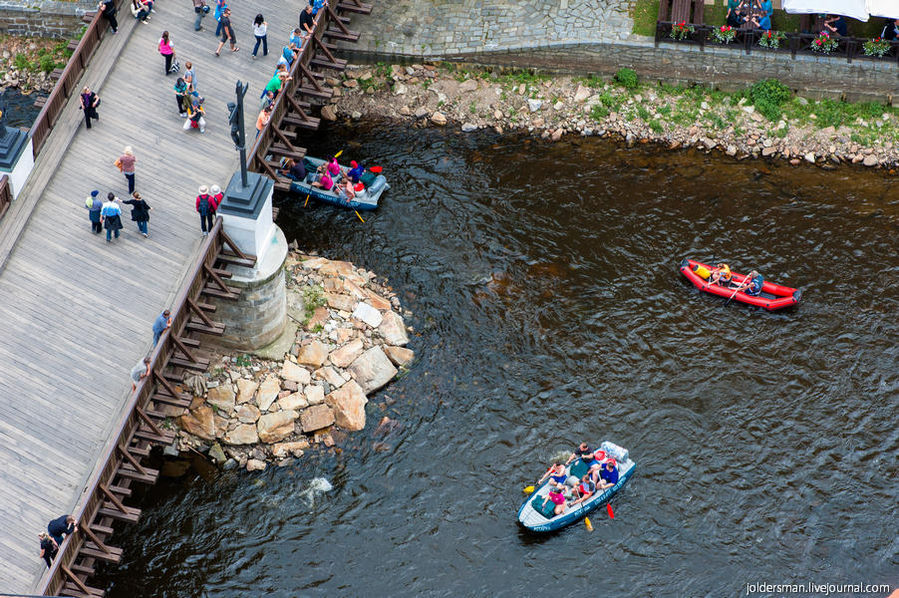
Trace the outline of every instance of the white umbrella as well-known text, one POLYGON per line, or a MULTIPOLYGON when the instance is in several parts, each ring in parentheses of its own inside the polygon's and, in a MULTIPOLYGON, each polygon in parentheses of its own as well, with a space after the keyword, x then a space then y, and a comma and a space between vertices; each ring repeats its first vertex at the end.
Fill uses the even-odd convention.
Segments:
POLYGON ((867 9, 871 16, 878 17, 885 17, 893 19, 899 18, 899 0, 867 0, 867 9))
MULTIPOLYGON (((869 16, 866 0, 784 0, 783 5, 785 12, 795 14, 812 14, 825 13, 842 15, 866 22, 869 16)), ((898 4, 897 0, 868 0, 880 4, 898 4)))

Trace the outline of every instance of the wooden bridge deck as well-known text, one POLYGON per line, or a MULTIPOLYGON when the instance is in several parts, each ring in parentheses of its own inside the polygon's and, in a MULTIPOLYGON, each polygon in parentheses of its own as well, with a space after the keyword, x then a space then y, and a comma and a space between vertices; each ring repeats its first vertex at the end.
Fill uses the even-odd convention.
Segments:
MULTIPOLYGON (((80 111, 68 106, 40 156, 62 154, 60 162, 42 160, 46 185, 30 182, 16 203, 39 199, 0 276, 0 488, 0 592, 34 592, 46 567, 38 556, 37 535, 51 518, 73 511, 130 391, 129 370, 150 348, 152 321, 172 300, 202 239, 193 202, 200 184, 225 186, 238 161, 228 134, 226 102, 232 101, 235 80, 248 81, 246 122, 248 142, 253 139, 261 89, 273 73, 277 56, 297 22, 300 4, 277 0, 260 0, 252 8, 235 5, 232 19, 241 51, 215 57, 214 21, 211 14, 204 19, 205 31, 194 32, 191 3, 159 0, 150 24, 138 24, 121 10, 119 34, 105 38, 93 62, 115 61, 103 84, 92 67, 83 80, 97 89, 101 97, 100 120, 87 132, 80 111), (136 187, 152 207, 149 240, 139 235, 125 205, 122 238, 108 245, 104 235, 92 235, 83 200, 93 188, 126 198, 127 182, 112 164, 125 145, 132 145, 137 159, 136 187), (207 133, 182 130, 173 95, 174 76, 165 77, 156 44, 163 29, 170 31, 179 60, 194 62, 200 91, 206 99, 207 133), (269 23, 269 57, 252 60, 252 19, 260 11, 269 23)), ((2 225, 13 226, 27 215, 12 209, 2 225)))

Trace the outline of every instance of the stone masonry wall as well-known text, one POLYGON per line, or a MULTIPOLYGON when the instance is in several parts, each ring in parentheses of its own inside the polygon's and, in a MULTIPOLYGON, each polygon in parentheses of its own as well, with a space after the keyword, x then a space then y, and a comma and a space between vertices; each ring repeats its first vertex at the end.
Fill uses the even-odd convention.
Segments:
POLYGON ((95 11, 96 2, 81 0, 74 2, 67 2, 52 0, 36 0, 32 2, 10 1, 0 1, 0 33, 12 35, 46 37, 63 39, 77 36, 85 24, 80 19, 85 13, 95 11))
POLYGON ((848 63, 845 59, 799 55, 793 60, 788 53, 756 50, 750 55, 734 49, 707 47, 703 53, 698 47, 663 43, 657 48, 649 41, 631 40, 607 43, 547 45, 543 47, 523 48, 501 52, 456 53, 439 56, 406 56, 384 53, 351 53, 354 61, 419 62, 423 59, 461 61, 489 66, 524 68, 579 74, 611 75, 621 67, 634 68, 643 79, 685 84, 700 83, 713 85, 725 90, 737 90, 764 78, 776 78, 808 97, 891 102, 899 86, 899 65, 894 61, 880 61, 860 58, 848 63))

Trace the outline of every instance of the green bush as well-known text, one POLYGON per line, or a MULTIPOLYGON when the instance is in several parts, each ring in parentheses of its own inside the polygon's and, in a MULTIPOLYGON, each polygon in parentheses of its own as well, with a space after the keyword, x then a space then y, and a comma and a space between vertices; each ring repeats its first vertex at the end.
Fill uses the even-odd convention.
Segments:
POLYGON ((782 83, 775 79, 767 79, 755 83, 748 91, 748 97, 756 107, 762 115, 766 117, 769 121, 776 121, 780 119, 782 115, 782 106, 791 99, 792 93, 790 89, 782 83))
POLYGON ((41 71, 48 74, 53 71, 56 67, 56 63, 52 55, 48 54, 40 56, 39 63, 39 67, 41 71))
POLYGON ((627 68, 620 68, 614 76, 615 81, 620 85, 628 89, 634 89, 638 87, 639 81, 637 74, 633 69, 627 68))
POLYGON ((14 64, 18 70, 22 71, 26 70, 30 70, 32 66, 27 57, 25 53, 16 53, 14 60, 14 64))

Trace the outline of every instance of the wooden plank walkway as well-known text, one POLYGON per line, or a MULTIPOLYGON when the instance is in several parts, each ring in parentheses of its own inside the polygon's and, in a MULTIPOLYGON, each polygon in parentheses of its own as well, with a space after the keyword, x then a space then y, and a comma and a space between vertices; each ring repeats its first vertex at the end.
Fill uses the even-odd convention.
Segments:
MULTIPOLYGON (((248 143, 253 137, 261 90, 272 74, 277 57, 297 22, 301 3, 278 0, 258 0, 252 7, 236 5, 232 18, 241 51, 215 57, 214 18, 204 18, 205 31, 193 32, 194 13, 190 3, 159 0, 149 25, 136 24, 125 11, 120 11, 120 33, 106 38, 94 60, 115 51, 115 65, 102 85, 87 72, 85 82, 93 85, 103 99, 99 120, 89 132, 81 123, 70 144, 62 129, 75 127, 82 113, 67 108, 48 143, 68 144, 60 161, 42 160, 47 185, 29 185, 17 202, 38 201, 0 276, 0 487, 0 592, 34 593, 46 568, 38 556, 37 535, 51 518, 73 511, 130 391, 128 371, 150 349, 152 320, 173 299, 202 239, 193 202, 200 184, 225 186, 238 162, 228 131, 226 102, 232 101, 235 80, 249 81, 246 122, 248 143), (83 201, 92 189, 126 198, 127 182, 112 164, 125 145, 132 145, 137 158, 136 187, 152 207, 149 240, 140 236, 125 207, 120 241, 106 245, 105 235, 92 236, 83 201), (207 132, 183 131, 172 88, 176 76, 163 76, 163 60, 156 48, 161 31, 169 30, 180 62, 194 62, 200 92, 206 99, 207 132), (252 60, 252 19, 260 11, 268 20, 269 56, 252 60)), ((46 147, 40 156, 60 154, 61 147, 46 147)), ((6 218, 27 218, 22 209, 10 211, 6 218)))

